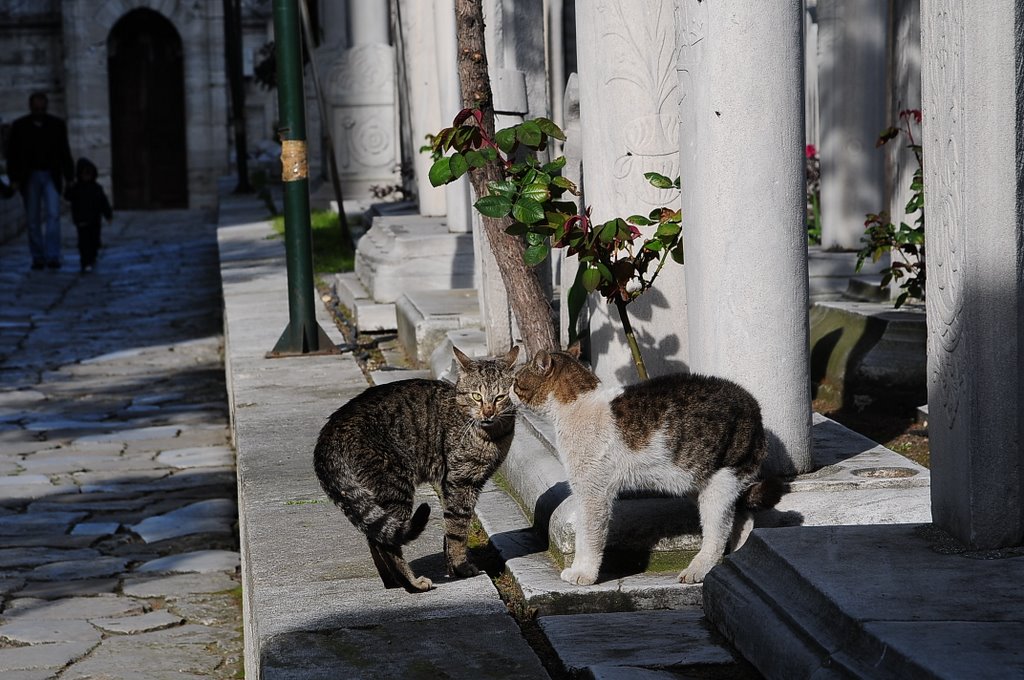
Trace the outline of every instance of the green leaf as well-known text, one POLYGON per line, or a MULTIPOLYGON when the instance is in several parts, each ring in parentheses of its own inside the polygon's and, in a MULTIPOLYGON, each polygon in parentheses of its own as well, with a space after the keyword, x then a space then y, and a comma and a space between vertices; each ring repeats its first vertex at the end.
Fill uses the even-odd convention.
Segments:
POLYGON ((554 122, 549 119, 541 117, 536 119, 534 121, 540 130, 545 134, 561 141, 565 141, 566 137, 564 133, 554 122))
POLYGON ((682 227, 677 223, 671 222, 661 223, 656 232, 655 235, 659 237, 671 237, 680 233, 682 227))
POLYGON ((679 264, 684 264, 684 253, 683 244, 679 243, 670 253, 673 260, 679 264))
MULTIPOLYGON (((484 154, 480 151, 474 150, 470 150, 464 154, 464 156, 469 165, 474 168, 481 168, 488 162, 484 154)), ((493 149, 491 149, 491 150, 493 154, 493 149)))
POLYGON ((469 164, 465 156, 460 153, 455 153, 450 158, 449 168, 453 179, 457 179, 467 172, 469 168, 469 164))
POLYGON ((628 216, 627 221, 638 226, 649 226, 655 223, 651 220, 647 218, 640 215, 633 215, 629 217, 628 216))
POLYGON ((544 233, 532 230, 528 230, 525 235, 527 243, 532 246, 541 244, 545 242, 547 237, 544 233))
POLYGON ((551 174, 558 172, 565 166, 567 161, 565 157, 561 156, 546 164, 541 168, 545 172, 551 174))
POLYGON ((601 242, 606 243, 611 242, 615 237, 618 230, 618 226, 616 220, 610 220, 600 227, 599 238, 601 242))
POLYGON ((578 267, 575 279, 567 294, 568 328, 570 345, 578 339, 579 335, 578 325, 581 312, 586 303, 587 293, 582 280, 583 274, 587 271, 587 267, 578 267))
POLYGON ((518 200, 511 208, 513 218, 528 225, 539 221, 544 218, 544 209, 540 202, 530 198, 524 197, 518 200))
POLYGON ((454 178, 450 166, 450 158, 444 157, 434 162, 429 171, 428 177, 433 187, 437 187, 449 183, 454 178))
POLYGON ((675 185, 673 181, 667 177, 659 173, 653 172, 644 173, 644 176, 650 183, 654 187, 662 189, 667 189, 674 188, 675 185))
POLYGON ((520 143, 533 148, 539 147, 542 142, 543 136, 541 129, 535 121, 526 121, 516 127, 516 138, 520 143))
POLYGON ((539 202, 544 202, 550 198, 550 193, 546 184, 542 183, 531 183, 522 188, 522 196, 525 198, 529 198, 539 202))
POLYGON ((510 199, 504 196, 496 195, 488 195, 478 200, 473 206, 483 215, 492 218, 501 218, 507 216, 512 210, 512 203, 510 199))
POLYGON ((596 267, 602 280, 608 282, 613 282, 614 278, 610 269, 605 264, 601 262, 597 262, 596 267))
POLYGON ((581 275, 581 280, 585 290, 589 293, 597 289, 601 280, 601 274, 596 268, 586 268, 581 275))
POLYGON ((570 216, 560 212, 545 211, 545 220, 550 224, 556 227, 563 226, 570 216))
POLYGON ((660 240, 656 239, 652 239, 644 243, 643 247, 648 250, 656 252, 660 251, 665 246, 660 240))
POLYGON ((500 181, 493 181, 488 183, 487 186, 489 193, 508 197, 510 199, 514 197, 518 189, 517 185, 513 182, 509 180, 504 180, 500 181))
POLYGON ((488 146, 483 148, 479 151, 488 162, 496 161, 498 156, 497 152, 493 147, 488 146))
POLYGON ((516 127, 511 127, 500 130, 496 133, 494 139, 495 142, 500 149, 507 154, 511 152, 516 146, 516 127))
POLYGON ((541 243, 539 244, 531 245, 524 251, 524 262, 529 266, 536 266, 545 260, 549 251, 549 246, 545 243, 541 243))
POLYGON ((578 188, 576 184, 567 178, 562 176, 557 176, 552 179, 552 184, 558 187, 569 191, 573 193, 578 193, 578 188))
POLYGON ((519 222, 514 222, 505 228, 505 233, 515 236, 524 236, 528 234, 528 228, 526 225, 519 222))

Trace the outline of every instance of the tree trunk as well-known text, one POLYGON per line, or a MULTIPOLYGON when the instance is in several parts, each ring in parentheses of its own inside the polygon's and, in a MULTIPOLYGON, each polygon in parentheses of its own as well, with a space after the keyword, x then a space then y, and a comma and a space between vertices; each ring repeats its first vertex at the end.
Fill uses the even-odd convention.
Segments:
MULTIPOLYGON (((525 245, 520 238, 504 233, 510 220, 499 220, 483 217, 482 222, 498 266, 523 340, 530 357, 541 349, 548 350, 557 349, 557 339, 550 306, 545 292, 535 270, 524 262, 525 245)), ((483 115, 482 124, 487 134, 493 138, 494 130, 494 111, 484 43, 484 26, 481 0, 455 0, 458 61, 459 76, 464 108, 480 108, 483 115)), ((477 199, 487 195, 487 183, 503 180, 502 172, 495 163, 469 172, 470 181, 477 199)))

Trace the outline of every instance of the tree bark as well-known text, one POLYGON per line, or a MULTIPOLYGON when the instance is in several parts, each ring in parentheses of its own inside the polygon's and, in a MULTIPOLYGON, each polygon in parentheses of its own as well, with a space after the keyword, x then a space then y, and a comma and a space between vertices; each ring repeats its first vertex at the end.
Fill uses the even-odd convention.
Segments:
MULTIPOLYGON (((504 233, 510 223, 509 219, 499 220, 482 217, 483 226, 500 271, 523 341, 530 357, 540 350, 552 350, 558 347, 552 312, 545 292, 535 270, 524 262, 525 245, 520 238, 504 233)), ((480 108, 483 115, 482 124, 486 133, 493 138, 494 132, 494 110, 485 49, 482 0, 455 0, 458 61, 458 70, 464 108, 480 108)), ((470 181, 477 199, 488 194, 487 186, 488 182, 504 180, 501 170, 495 163, 469 172, 470 181)))

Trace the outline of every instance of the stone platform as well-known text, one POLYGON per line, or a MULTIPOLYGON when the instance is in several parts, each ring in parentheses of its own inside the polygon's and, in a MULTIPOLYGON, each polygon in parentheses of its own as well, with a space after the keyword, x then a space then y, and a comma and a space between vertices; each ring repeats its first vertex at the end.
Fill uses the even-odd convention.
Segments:
POLYGON ((1024 676, 1024 612, 1020 605, 1020 585, 1024 580, 1024 550, 967 554, 929 525, 899 524, 884 526, 844 526, 787 528, 753 533, 746 547, 709 574, 704 593, 706 615, 764 675, 773 678, 1007 678, 1024 676))
MULTIPOLYGON (((960 593, 947 578, 932 588, 929 557, 897 523, 925 524, 929 518, 927 471, 826 420, 815 421, 816 454, 824 468, 795 482, 775 513, 765 513, 747 545, 711 572, 705 587, 676 584, 677 565, 661 562, 659 552, 682 552, 682 537, 660 536, 647 564, 612 565, 593 587, 570 586, 557 577, 567 553, 550 548, 571 546, 572 501, 542 423, 521 418, 516 447, 533 449, 510 458, 499 484, 489 483, 476 510, 480 522, 507 565, 505 585, 523 594, 512 606, 534 612, 545 642, 531 649, 488 578, 444 579, 438 519, 434 517, 425 537, 408 547, 415 568, 436 579, 437 591, 415 596, 382 589, 362 540, 324 499, 308 464, 313 441, 327 414, 368 384, 349 355, 264 360, 285 318, 283 257, 272 256, 258 224, 221 230, 224 260, 226 337, 233 429, 237 442, 248 675, 267 678, 334 677, 364 669, 395 676, 422 671, 411 662, 421 659, 430 673, 465 677, 541 677, 548 676, 534 650, 545 648, 548 659, 576 677, 613 678, 729 677, 792 677, 758 656, 748 642, 789 653, 787 626, 804 602, 818 602, 814 588, 836 604, 858 612, 887 611, 894 625, 872 626, 872 635, 896 651, 872 670, 899 673, 908 643, 925 655, 942 644, 961 651, 981 674, 1016 672, 1012 655, 996 647, 1000 635, 969 636, 939 608, 917 605, 950 597, 981 631, 1010 620, 1000 593, 975 584, 1000 578, 1019 579, 1010 557, 993 563, 958 557, 960 593), (766 559, 764 570, 749 569, 771 607, 754 608, 728 594, 736 571, 766 559), (928 639, 907 643, 893 602, 933 624, 928 639), (895 569, 916 598, 899 598, 882 586, 853 589, 895 569), (729 636, 737 619, 753 620, 760 630, 723 638, 709 628, 701 604, 729 636), (522 508, 510 493, 514 474, 530 479, 536 493, 522 508), (862 537, 861 553, 841 546, 848 527, 862 537), (451 643, 452 630, 467 630, 468 639, 451 643), (775 537, 792 542, 792 549, 774 548, 775 537), (656 650, 649 643, 665 633, 667 642, 656 650), (740 652, 759 668, 755 671, 736 655, 740 652), (904 562, 898 546, 905 544, 910 557, 904 562), (522 461, 519 473, 512 471, 514 457, 522 461), (810 565, 809 576, 790 575, 810 565), (387 655, 373 655, 384 644, 387 655)), ((960 666, 928 667, 925 676, 962 677, 960 666)), ((461 343, 480 331, 446 331, 446 342, 461 343)), ((848 648, 871 662, 871 645, 848 648)), ((831 620, 818 620, 810 626, 825 635, 831 620)), ((666 499, 633 499, 620 504, 666 503, 666 499)), ((425 488, 421 496, 438 511, 437 499, 425 488)), ((444 366, 443 349, 437 349, 430 364, 444 366)), ((320 322, 331 334, 330 320, 323 314, 320 322)))

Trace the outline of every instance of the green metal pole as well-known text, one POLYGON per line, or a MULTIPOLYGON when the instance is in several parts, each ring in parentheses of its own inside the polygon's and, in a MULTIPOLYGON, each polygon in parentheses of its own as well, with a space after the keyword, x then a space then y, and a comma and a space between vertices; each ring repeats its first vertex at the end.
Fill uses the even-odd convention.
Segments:
POLYGON ((316 322, 312 265, 309 189, 300 34, 297 0, 273 0, 273 14, 280 128, 282 173, 284 193, 285 236, 289 301, 289 324, 270 354, 276 356, 330 352, 337 351, 330 340, 316 322))

